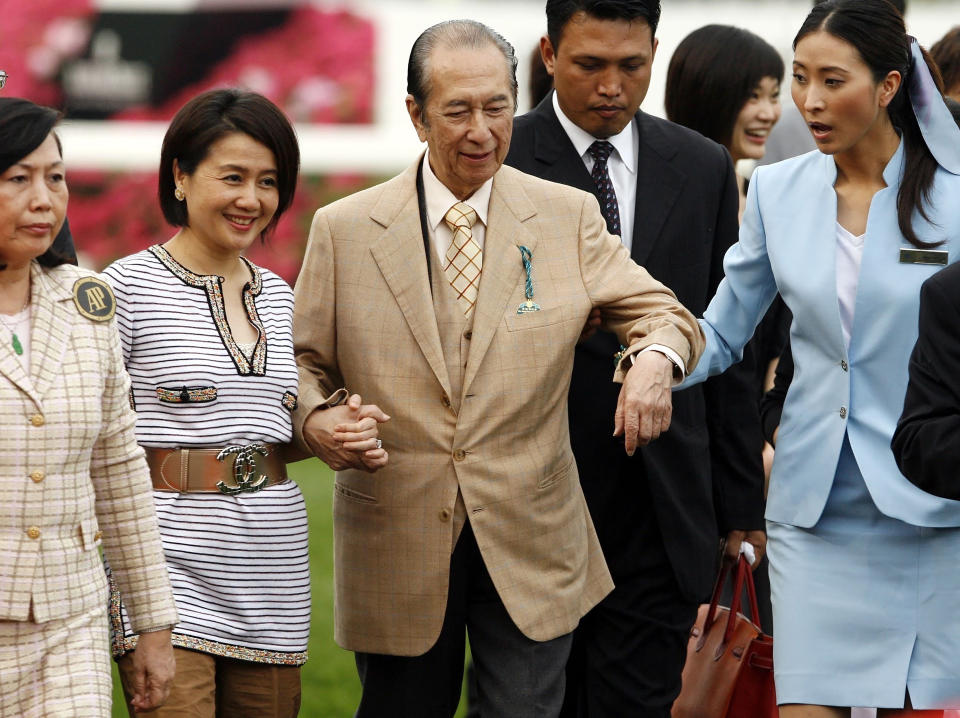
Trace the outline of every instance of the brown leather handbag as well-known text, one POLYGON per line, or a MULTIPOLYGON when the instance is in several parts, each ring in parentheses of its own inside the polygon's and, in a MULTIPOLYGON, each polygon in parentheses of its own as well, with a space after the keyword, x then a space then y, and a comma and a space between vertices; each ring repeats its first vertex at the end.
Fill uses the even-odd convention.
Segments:
POLYGON ((717 605, 730 570, 726 562, 721 568, 710 604, 700 606, 697 620, 691 631, 686 661, 682 676, 682 689, 672 708, 672 718, 777 718, 778 714, 774 687, 772 638, 762 632, 758 625, 740 613, 742 591, 746 584, 752 618, 757 621, 759 616, 752 572, 747 559, 741 555, 735 570, 733 598, 730 609, 717 605))

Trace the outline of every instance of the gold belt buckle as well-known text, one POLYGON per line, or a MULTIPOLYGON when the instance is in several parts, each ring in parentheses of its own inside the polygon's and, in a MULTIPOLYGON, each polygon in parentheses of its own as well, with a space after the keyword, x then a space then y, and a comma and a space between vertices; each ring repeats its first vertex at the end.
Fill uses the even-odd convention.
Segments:
POLYGON ((256 492, 263 488, 268 480, 267 476, 262 474, 256 477, 256 468, 255 459, 256 455, 267 456, 270 451, 259 442, 244 446, 238 445, 231 445, 226 447, 217 454, 217 461, 223 461, 229 456, 234 456, 233 472, 236 484, 235 486, 230 486, 221 480, 215 485, 220 492, 229 495, 234 495, 246 492, 256 492))

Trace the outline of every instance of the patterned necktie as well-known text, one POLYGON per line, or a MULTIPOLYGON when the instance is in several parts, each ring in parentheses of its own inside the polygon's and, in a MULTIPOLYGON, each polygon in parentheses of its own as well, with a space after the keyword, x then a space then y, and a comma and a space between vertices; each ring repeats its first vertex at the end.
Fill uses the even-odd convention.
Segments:
POLYGON ((594 160, 592 175, 600 196, 601 212, 607 224, 608 231, 612 234, 621 235, 619 210, 615 190, 607 170, 607 161, 614 148, 610 142, 603 140, 597 140, 588 149, 594 160))
POLYGON ((461 201, 450 208, 444 218, 453 233, 453 239, 445 255, 446 261, 443 269, 446 277, 457 294, 457 300, 466 317, 469 317, 475 305, 482 268, 482 252, 472 235, 472 228, 477 220, 477 215, 473 208, 461 201))

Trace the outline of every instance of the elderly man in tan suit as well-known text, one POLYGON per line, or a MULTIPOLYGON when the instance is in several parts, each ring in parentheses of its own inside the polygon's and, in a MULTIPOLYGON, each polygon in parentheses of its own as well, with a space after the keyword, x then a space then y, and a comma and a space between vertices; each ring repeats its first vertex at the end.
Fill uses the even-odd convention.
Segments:
POLYGON ((673 378, 696 363, 703 341, 694 318, 609 235, 593 196, 500 166, 508 149, 516 100, 515 55, 504 38, 479 23, 459 20, 430 27, 414 44, 409 67, 407 109, 427 152, 398 177, 317 211, 296 292, 295 347, 301 371, 300 406, 294 423, 305 442, 323 459, 335 438, 336 413, 327 409, 340 386, 376 402, 393 418, 380 427, 390 463, 376 474, 351 467, 337 473, 334 496, 336 641, 356 653, 363 693, 357 716, 452 717, 459 698, 466 628, 469 632, 484 718, 554 716, 562 703, 564 666, 574 626, 613 587, 583 498, 569 441, 566 402, 575 345, 592 307, 601 308, 604 324, 628 346, 615 365, 625 384, 615 423, 631 452, 668 426, 673 378))

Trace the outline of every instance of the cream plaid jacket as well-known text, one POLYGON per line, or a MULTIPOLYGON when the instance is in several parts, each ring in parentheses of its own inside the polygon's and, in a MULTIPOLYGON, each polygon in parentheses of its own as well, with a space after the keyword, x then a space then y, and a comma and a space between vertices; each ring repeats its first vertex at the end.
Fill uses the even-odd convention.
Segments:
POLYGON ((605 328, 616 332, 633 353, 653 343, 669 346, 693 369, 704 343, 697 323, 670 291, 633 262, 619 239, 608 234, 594 196, 503 167, 495 174, 490 198, 483 267, 460 400, 453 402, 428 279, 415 184, 418 161, 399 177, 321 209, 316 215, 295 292, 294 339, 301 380, 295 431, 302 432, 303 419, 341 385, 380 406, 393 418, 380 428, 390 465, 374 474, 346 470, 337 474, 334 494, 335 638, 347 650, 402 655, 420 655, 436 642, 444 617, 454 530, 453 514, 459 489, 482 556, 505 607, 520 630, 532 640, 548 640, 571 631, 585 613, 611 590, 612 585, 581 490, 568 433, 567 399, 576 342, 592 306, 601 307, 605 328), (525 298, 525 275, 520 246, 532 252, 533 290, 540 311, 517 313, 525 298))
POLYGON ((46 270, 35 263, 32 267, 32 314, 30 376, 26 374, 8 342, 0 342, 0 586, 0 620, 27 620, 31 612, 36 623, 71 616, 107 602, 107 581, 98 548, 102 543, 136 630, 176 624, 177 616, 157 526, 147 466, 134 434, 135 417, 128 400, 129 380, 123 364, 119 339, 113 320, 95 321, 82 316, 73 299, 74 282, 93 273, 68 265, 46 270))

